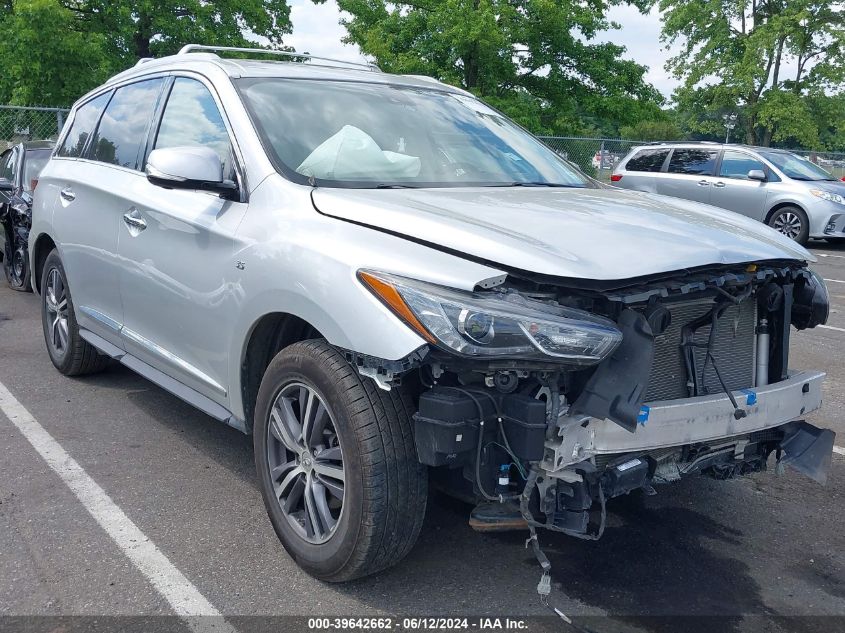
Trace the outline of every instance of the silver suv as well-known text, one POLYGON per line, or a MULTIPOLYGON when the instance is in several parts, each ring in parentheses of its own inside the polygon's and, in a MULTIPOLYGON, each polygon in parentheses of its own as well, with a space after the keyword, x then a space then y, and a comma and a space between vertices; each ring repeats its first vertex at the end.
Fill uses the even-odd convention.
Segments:
POLYGON ((189 46, 176 56, 142 63, 78 100, 36 190, 30 242, 34 284, 40 295, 47 352, 58 371, 73 376, 103 369, 114 359, 220 421, 253 436, 258 481, 270 519, 283 545, 303 568, 320 578, 337 582, 376 572, 400 560, 413 547, 423 523, 429 484, 476 503, 468 519, 477 530, 544 528, 591 539, 602 534, 606 503, 617 496, 698 473, 725 478, 765 469, 770 452, 822 482, 832 452, 833 434, 795 420, 821 406, 823 372, 788 369, 789 331, 823 324, 829 305, 823 281, 806 267, 812 255, 782 235, 744 217, 685 201, 612 189, 589 180, 512 122, 465 92, 423 77, 389 75, 372 68, 223 58, 205 47, 189 46))
POLYGON ((671 143, 635 147, 619 164, 611 177, 612 183, 622 188, 679 197, 728 209, 766 223, 795 241, 805 245, 810 238, 845 238, 845 184, 817 165, 793 153, 782 150, 736 145, 723 145, 712 143, 671 143))

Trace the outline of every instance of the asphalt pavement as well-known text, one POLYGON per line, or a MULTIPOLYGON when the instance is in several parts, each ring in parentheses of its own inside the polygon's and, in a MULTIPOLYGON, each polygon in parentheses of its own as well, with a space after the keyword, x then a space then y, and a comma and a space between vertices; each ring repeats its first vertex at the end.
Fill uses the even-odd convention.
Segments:
MULTIPOLYGON (((93 377, 65 378, 54 370, 44 349, 37 296, 12 292, 0 287, 0 382, 23 411, 14 422, 0 412, 0 630, 72 630, 75 624, 105 630, 218 630, 359 628, 374 621, 333 620, 352 616, 389 618, 393 628, 429 629, 441 624, 478 630, 524 626, 539 630, 575 630, 541 604, 535 591, 541 572, 521 533, 481 535, 467 527, 468 506, 433 493, 421 538, 407 559, 386 573, 344 585, 323 584, 300 571, 278 542, 268 520, 255 481, 251 439, 215 421, 119 365, 93 377), (459 617, 457 622, 404 621, 409 616, 459 617), (208 619, 176 618, 202 612, 208 619), (320 623, 307 620, 317 615, 332 620, 320 623), (184 604, 205 605, 194 612, 184 604)), ((826 488, 790 471, 779 477, 773 470, 725 483, 700 476, 660 489, 656 496, 632 495, 609 503, 608 529, 600 542, 587 542, 543 532, 539 539, 553 566, 551 603, 583 629, 594 631, 845 631, 845 455, 835 453, 826 488)), ((824 407, 810 421, 838 432, 837 445, 845 445, 845 246, 816 243, 811 246, 832 295, 832 313, 827 327, 793 334, 790 366, 828 371, 824 407)))

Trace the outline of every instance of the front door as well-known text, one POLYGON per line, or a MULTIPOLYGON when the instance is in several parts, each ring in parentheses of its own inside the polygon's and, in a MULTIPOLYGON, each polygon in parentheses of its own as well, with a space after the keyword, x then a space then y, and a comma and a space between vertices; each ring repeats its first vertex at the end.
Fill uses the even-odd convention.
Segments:
POLYGON ((711 204, 739 213, 761 221, 765 220, 765 214, 767 194, 767 184, 758 180, 752 180, 748 178, 748 173, 753 170, 759 170, 766 174, 767 168, 763 163, 749 154, 736 150, 726 150, 723 155, 718 175, 712 187, 711 198, 711 204))
MULTIPOLYGON (((126 351, 225 407, 228 399, 228 344, 238 312, 239 292, 233 260, 234 233, 248 205, 207 192, 163 189, 142 178, 133 188, 133 205, 124 210, 126 217, 120 228, 119 249, 122 265, 120 284, 124 315, 123 341, 126 351)), ((152 148, 203 146, 214 148, 224 163, 224 174, 235 180, 230 138, 219 107, 209 88, 197 79, 177 76, 167 99, 152 148)))

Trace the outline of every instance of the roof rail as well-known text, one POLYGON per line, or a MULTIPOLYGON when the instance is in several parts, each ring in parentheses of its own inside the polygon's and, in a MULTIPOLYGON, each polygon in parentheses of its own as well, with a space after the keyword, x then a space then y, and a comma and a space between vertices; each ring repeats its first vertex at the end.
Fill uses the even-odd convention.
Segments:
POLYGON ((150 57, 146 57, 144 58, 140 58, 135 65, 136 67, 144 64, 148 62, 153 61, 154 58, 150 57))
POLYGON ((243 53, 272 55, 291 58, 300 58, 330 62, 334 64, 340 64, 363 68, 375 72, 381 72, 380 68, 374 64, 353 62, 331 58, 318 56, 307 53, 299 53, 292 51, 273 50, 260 48, 214 46, 195 44, 189 44, 182 47, 179 51, 179 55, 200 51, 209 52, 219 52, 217 51, 243 53))
POLYGON ((689 141, 677 140, 671 141, 654 141, 645 143, 645 145, 723 145, 724 143, 718 141, 696 140, 689 141))

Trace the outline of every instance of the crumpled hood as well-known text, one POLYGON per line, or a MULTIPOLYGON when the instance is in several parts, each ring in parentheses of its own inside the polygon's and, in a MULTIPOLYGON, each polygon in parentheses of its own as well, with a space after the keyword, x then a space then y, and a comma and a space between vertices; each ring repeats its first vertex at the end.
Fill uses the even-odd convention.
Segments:
POLYGON ((597 280, 619 280, 713 264, 730 264, 774 259, 815 260, 804 248, 759 222, 725 210, 680 199, 617 189, 496 188, 390 189, 314 189, 312 196, 316 209, 324 214, 379 228, 508 267, 553 276, 597 280))

